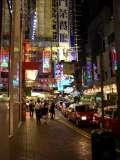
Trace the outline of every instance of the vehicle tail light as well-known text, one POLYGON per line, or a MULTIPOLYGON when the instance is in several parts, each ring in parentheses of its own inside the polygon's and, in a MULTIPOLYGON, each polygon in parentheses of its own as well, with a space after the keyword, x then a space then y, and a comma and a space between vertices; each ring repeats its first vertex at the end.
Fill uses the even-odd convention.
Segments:
POLYGON ((86 116, 82 116, 81 119, 82 120, 87 120, 87 117, 86 116))
POLYGON ((93 121, 95 121, 95 117, 93 115, 93 121))

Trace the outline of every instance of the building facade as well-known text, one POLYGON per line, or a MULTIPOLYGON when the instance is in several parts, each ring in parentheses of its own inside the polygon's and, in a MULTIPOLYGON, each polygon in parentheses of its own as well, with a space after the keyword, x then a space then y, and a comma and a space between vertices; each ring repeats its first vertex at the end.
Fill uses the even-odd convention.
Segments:
POLYGON ((84 92, 93 95, 97 94, 101 92, 103 87, 103 97, 105 104, 103 105, 111 105, 116 104, 117 100, 117 90, 116 81, 117 61, 117 55, 115 45, 115 26, 112 19, 113 15, 113 5, 109 6, 104 6, 99 12, 96 17, 96 18, 93 19, 88 27, 88 40, 87 49, 86 54, 91 60, 89 67, 87 61, 86 64, 85 70, 86 74, 86 81, 87 79, 86 85, 87 85, 89 89, 84 92), (90 77, 90 82, 89 80, 90 77))

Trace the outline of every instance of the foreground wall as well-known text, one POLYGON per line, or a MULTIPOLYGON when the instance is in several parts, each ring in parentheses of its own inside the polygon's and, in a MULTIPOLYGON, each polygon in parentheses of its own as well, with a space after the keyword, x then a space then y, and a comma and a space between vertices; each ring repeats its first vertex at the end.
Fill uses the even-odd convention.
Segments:
POLYGON ((22 97, 22 72, 21 74, 22 68, 22 62, 21 58, 22 50, 22 44, 21 15, 20 17, 21 11, 21 6, 22 0, 14 0, 14 4, 12 4, 12 12, 10 11, 10 7, 8 1, 6 0, 0 0, 0 159, 8 160, 10 158, 9 155, 9 141, 11 137, 15 134, 18 128, 21 123, 21 117, 22 97))

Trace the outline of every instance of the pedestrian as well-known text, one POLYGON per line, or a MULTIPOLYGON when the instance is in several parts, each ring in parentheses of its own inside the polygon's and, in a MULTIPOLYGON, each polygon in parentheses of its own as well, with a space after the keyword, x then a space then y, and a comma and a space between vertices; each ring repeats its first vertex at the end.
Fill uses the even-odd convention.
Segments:
POLYGON ((45 124, 49 123, 48 122, 48 102, 46 101, 45 100, 43 106, 42 111, 42 115, 45 121, 45 124))
POLYGON ((53 101, 50 106, 50 111, 49 109, 50 114, 50 118, 54 120, 55 116, 55 103, 53 101))
POLYGON ((42 115, 41 110, 41 103, 39 99, 37 99, 37 104, 36 102, 35 106, 36 120, 37 124, 40 123, 41 125, 41 120, 40 120, 42 115))
POLYGON ((22 98, 22 120, 25 121, 26 119, 26 100, 24 96, 22 98))
POLYGON ((34 109, 35 105, 33 101, 34 100, 30 100, 29 106, 30 116, 31 117, 33 117, 34 109))
POLYGON ((29 109, 29 100, 27 100, 26 103, 26 110, 28 113, 29 109))

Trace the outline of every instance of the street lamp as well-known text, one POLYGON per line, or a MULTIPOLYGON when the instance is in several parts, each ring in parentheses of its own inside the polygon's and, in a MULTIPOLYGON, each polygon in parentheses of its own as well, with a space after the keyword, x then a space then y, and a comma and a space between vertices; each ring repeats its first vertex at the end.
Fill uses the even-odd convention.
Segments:
MULTIPOLYGON (((103 120, 104 116, 104 90, 103 89, 104 85, 103 80, 104 82, 104 71, 103 66, 104 68, 103 63, 103 54, 104 42, 103 38, 104 38, 103 32, 98 32, 99 37, 101 41, 101 46, 102 50, 101 48, 100 59, 100 78, 101 92, 101 103, 102 117, 103 120)), ((102 125, 101 127, 103 127, 103 122, 102 125)))
MULTIPOLYGON (((104 118, 104 91, 103 91, 103 87, 104 87, 103 80, 104 80, 104 70, 103 70, 103 53, 101 53, 101 55, 100 55, 100 68, 101 68, 101 74, 100 74, 101 76, 100 76, 100 79, 101 79, 101 109, 102 109, 102 118, 104 118)), ((103 124, 102 124, 102 127, 103 127, 103 124)), ((103 41, 103 40, 102 40, 103 41)), ((102 43, 103 43, 103 42, 102 43)))

